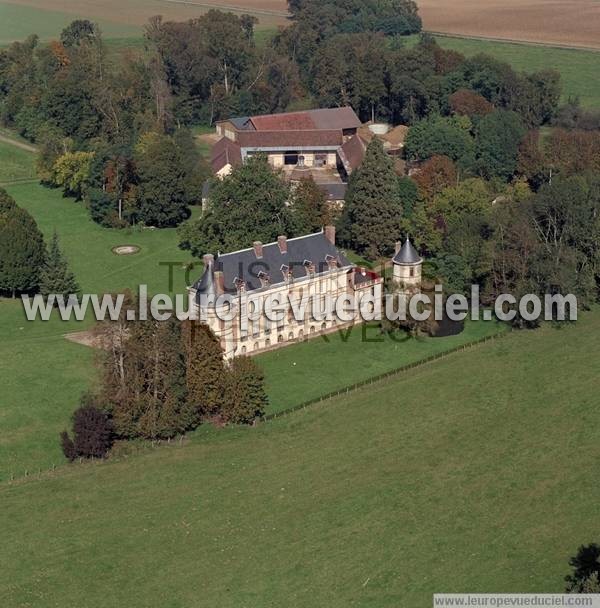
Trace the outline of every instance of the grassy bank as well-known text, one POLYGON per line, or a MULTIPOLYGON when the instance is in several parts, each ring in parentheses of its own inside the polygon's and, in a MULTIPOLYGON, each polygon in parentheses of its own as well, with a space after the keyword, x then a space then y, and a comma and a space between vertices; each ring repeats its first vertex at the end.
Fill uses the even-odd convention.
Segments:
POLYGON ((458 335, 441 338, 411 338, 403 333, 391 336, 382 333, 376 324, 366 324, 317 338, 258 356, 257 361, 265 371, 270 404, 268 413, 283 411, 304 402, 381 374, 450 350, 460 345, 502 331, 503 327, 493 323, 480 322, 466 324, 464 331, 458 335))
POLYGON ((0 602, 4 605, 107 607, 130 605, 153 607, 315 606, 430 607, 432 592, 561 592, 570 557, 580 544, 598 540, 600 531, 597 519, 600 412, 597 407, 600 315, 597 310, 569 328, 521 332, 462 353, 315 408, 256 428, 199 432, 191 443, 105 464, 77 465, 38 479, 0 487, 5 548, 0 558, 0 602))

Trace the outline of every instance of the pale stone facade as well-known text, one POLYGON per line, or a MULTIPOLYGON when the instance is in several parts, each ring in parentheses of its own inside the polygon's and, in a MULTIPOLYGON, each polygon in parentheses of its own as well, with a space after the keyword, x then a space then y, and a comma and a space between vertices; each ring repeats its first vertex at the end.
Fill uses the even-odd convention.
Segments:
MULTIPOLYGON (((256 241, 252 248, 215 257, 210 254, 204 256, 205 270, 201 278, 189 288, 190 308, 197 311, 219 339, 227 359, 241 355, 249 355, 280 347, 355 324, 364 320, 359 309, 362 304, 367 311, 381 310, 383 299, 383 280, 377 273, 352 265, 335 246, 335 229, 329 225, 322 232, 289 240, 282 236, 276 242, 265 245, 256 241), (353 299, 356 305, 349 320, 341 320, 334 311, 330 318, 314 318, 312 303, 318 303, 318 309, 324 309, 327 296, 333 302, 345 295, 353 299), (280 320, 269 320, 263 312, 267 301, 277 301, 282 309, 280 320), (293 309, 299 309, 304 298, 307 308, 298 320, 293 309), (228 294, 228 299, 219 305, 219 296, 228 294)), ((397 265, 405 283, 415 286, 420 278, 421 259, 411 265, 406 259, 399 263, 394 262, 394 278, 397 265)), ((408 246, 414 250, 408 241, 402 248, 398 247, 395 258, 402 251, 406 258, 408 246)))

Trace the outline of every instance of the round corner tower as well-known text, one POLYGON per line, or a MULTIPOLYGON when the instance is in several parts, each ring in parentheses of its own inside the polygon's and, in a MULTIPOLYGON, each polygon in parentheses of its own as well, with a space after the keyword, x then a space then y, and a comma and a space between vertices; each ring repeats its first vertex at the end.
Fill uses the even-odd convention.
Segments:
POLYGON ((422 259, 410 241, 408 236, 403 245, 399 240, 396 244, 394 257, 392 258, 393 266, 393 280, 399 291, 410 291, 419 290, 421 283, 422 259))

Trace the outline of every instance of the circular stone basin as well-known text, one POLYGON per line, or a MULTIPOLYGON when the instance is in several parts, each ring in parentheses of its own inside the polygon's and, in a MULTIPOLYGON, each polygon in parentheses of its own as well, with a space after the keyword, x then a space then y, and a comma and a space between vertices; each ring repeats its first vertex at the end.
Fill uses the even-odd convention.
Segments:
POLYGON ((121 246, 113 247, 112 252, 118 255, 132 255, 137 253, 140 251, 140 247, 135 245, 123 245, 121 246))

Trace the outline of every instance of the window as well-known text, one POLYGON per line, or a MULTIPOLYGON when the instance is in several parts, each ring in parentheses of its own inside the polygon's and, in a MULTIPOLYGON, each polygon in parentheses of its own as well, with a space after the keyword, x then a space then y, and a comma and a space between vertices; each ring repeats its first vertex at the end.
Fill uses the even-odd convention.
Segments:
POLYGON ((254 351, 259 350, 260 346, 259 347, 259 342, 255 342, 254 345, 254 351))
POLYGON ((290 332, 288 335, 288 340, 294 340, 294 336, 293 332, 290 332))
POLYGON ((245 346, 242 346, 241 349, 241 354, 244 355, 246 354, 246 350, 247 350, 245 346))
POLYGON ((305 163, 305 158, 303 155, 299 155, 297 165, 301 167, 304 167, 305 163))
POLYGON ((284 154, 284 164, 287 165, 297 165, 298 163, 298 153, 295 151, 286 151, 284 154))
POLYGON ((279 334, 278 337, 278 343, 282 343, 284 340, 284 338, 282 334, 279 334))
POLYGON ((414 277, 414 267, 411 266, 409 270, 409 275, 410 277, 414 277))
POLYGON ((321 325, 321 331, 324 331, 326 328, 326 324, 324 321, 321 325))
POLYGON ((299 340, 302 340, 304 337, 304 333, 303 329, 300 329, 299 332, 298 336, 299 340))

